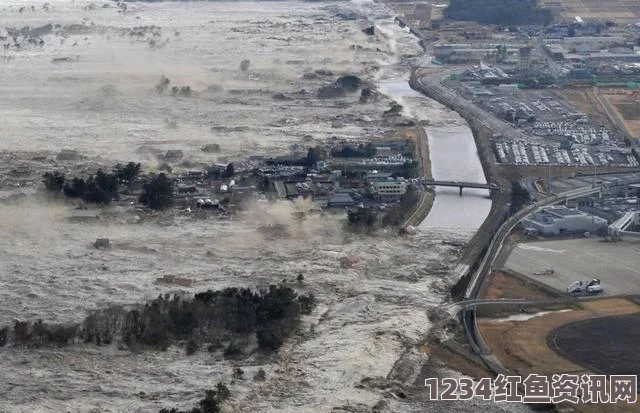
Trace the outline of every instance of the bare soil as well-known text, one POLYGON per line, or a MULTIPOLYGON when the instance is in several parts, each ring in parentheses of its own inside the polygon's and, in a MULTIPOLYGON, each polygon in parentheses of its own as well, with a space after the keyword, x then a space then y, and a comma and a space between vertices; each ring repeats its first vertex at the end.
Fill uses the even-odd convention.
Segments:
POLYGON ((630 98, 629 94, 603 95, 603 98, 607 100, 615 111, 616 110, 619 117, 624 124, 625 127, 634 138, 640 138, 640 102, 630 98))
POLYGON ((490 299, 515 298, 525 298, 535 300, 553 298, 552 294, 546 292, 531 284, 525 282, 515 277, 506 274, 500 271, 493 271, 488 279, 486 292, 483 298, 490 299))

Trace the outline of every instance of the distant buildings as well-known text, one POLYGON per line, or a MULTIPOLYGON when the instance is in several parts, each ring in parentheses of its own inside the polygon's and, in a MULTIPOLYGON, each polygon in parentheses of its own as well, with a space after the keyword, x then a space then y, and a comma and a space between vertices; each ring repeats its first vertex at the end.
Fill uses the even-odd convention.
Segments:
POLYGON ((512 56, 516 56, 519 51, 519 46, 515 45, 501 44, 473 44, 452 43, 433 46, 434 56, 436 60, 442 63, 452 64, 479 63, 482 61, 495 62, 508 59, 512 56))

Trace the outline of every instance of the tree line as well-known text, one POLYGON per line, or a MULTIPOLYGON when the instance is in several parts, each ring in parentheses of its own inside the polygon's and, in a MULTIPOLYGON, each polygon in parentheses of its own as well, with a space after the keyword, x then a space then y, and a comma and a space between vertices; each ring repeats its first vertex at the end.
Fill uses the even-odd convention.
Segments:
POLYGON ((452 20, 458 20, 475 21, 482 24, 515 25, 547 25, 553 22, 553 16, 550 10, 541 8, 538 0, 452 0, 445 11, 445 17, 452 20))
MULTIPOLYGON (((62 194, 69 198, 82 200, 88 203, 107 205, 120 198, 120 193, 123 188, 131 188, 141 173, 141 163, 130 162, 125 165, 117 164, 111 172, 105 172, 101 169, 87 178, 74 177, 70 178, 60 172, 48 172, 43 175, 43 182, 48 192, 56 194, 62 194)), ((143 192, 139 199, 142 204, 156 210, 165 209, 173 205, 173 181, 163 173, 148 177, 143 186, 143 192)))
POLYGON ((276 351, 287 337, 296 329, 301 315, 310 313, 315 305, 314 295, 299 295, 289 287, 272 285, 267 290, 253 291, 247 288, 228 288, 216 291, 208 290, 187 299, 177 294, 160 296, 151 302, 128 309, 117 305, 93 312, 80 323, 69 325, 51 324, 38 320, 32 323, 27 321, 15 321, 13 326, 0 329, 0 346, 13 345, 19 347, 63 346, 80 342, 104 345, 120 342, 133 349, 166 350, 169 346, 180 343, 186 343, 187 353, 192 354, 205 343, 210 352, 220 348, 225 341, 229 343, 224 351, 229 356, 243 353, 243 345, 252 334, 257 340, 259 350, 267 352, 276 351))

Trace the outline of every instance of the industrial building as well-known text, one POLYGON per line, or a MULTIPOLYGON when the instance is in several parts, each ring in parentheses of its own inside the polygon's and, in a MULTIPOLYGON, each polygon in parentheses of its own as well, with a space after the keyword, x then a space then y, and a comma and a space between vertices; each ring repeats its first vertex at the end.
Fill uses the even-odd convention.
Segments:
POLYGON ((606 229, 608 223, 605 219, 585 213, 576 209, 572 209, 562 206, 554 206, 545 208, 538 212, 532 214, 523 220, 523 224, 525 227, 525 232, 530 234, 551 235, 556 235, 586 232, 598 232, 606 229))
POLYGON ((519 46, 515 45, 501 44, 468 44, 457 43, 453 44, 442 44, 433 46, 434 58, 441 63, 457 64, 470 63, 479 63, 482 61, 494 61, 496 62, 518 56, 519 50, 519 46))

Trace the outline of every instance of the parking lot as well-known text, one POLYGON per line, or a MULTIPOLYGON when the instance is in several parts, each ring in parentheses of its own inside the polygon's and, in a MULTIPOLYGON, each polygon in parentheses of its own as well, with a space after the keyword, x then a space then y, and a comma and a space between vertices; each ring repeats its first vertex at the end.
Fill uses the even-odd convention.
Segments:
POLYGON ((548 165, 571 166, 619 166, 638 167, 639 163, 627 148, 601 148, 590 146, 575 146, 570 149, 566 149, 555 143, 539 144, 522 141, 495 141, 493 144, 499 163, 518 165, 548 165))
POLYGON ((621 138, 601 124, 595 122, 579 109, 568 102, 548 91, 532 90, 522 90, 513 84, 497 86, 493 85, 484 85, 477 81, 466 81, 454 85, 459 93, 485 109, 494 113, 498 118, 516 125, 528 135, 527 139, 515 139, 511 136, 497 136, 493 142, 494 150, 500 163, 525 166, 530 165, 585 166, 619 166, 638 167, 640 164, 629 148, 619 145, 621 138))
POLYGON ((516 244, 509 254, 503 267, 517 272, 560 291, 565 292, 568 285, 577 280, 588 281, 594 278, 600 278, 604 291, 604 295, 635 294, 640 293, 640 268, 637 257, 640 250, 640 241, 603 242, 600 238, 585 238, 581 239, 534 242, 516 244), (552 275, 533 275, 549 269, 555 270, 552 275))

